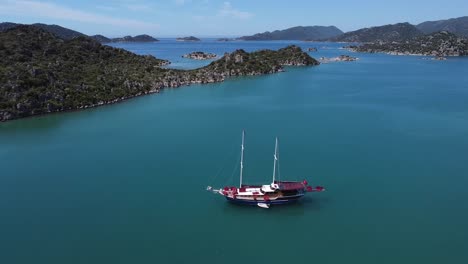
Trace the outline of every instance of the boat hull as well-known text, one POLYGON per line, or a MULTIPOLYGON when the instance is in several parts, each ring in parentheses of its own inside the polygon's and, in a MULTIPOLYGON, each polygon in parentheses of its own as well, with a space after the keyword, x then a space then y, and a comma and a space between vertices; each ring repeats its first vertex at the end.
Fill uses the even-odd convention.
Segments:
POLYGON ((255 206, 261 203, 269 205, 281 205, 294 203, 298 201, 303 196, 299 196, 288 198, 282 198, 274 200, 268 200, 266 201, 262 199, 255 200, 251 200, 239 199, 226 196, 226 198, 229 202, 237 204, 248 205, 253 205, 255 206))

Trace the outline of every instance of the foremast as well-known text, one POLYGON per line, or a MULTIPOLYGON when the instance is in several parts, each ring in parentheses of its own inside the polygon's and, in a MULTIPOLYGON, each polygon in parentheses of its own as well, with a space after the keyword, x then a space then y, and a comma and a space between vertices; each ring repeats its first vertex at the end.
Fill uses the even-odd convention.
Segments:
POLYGON ((275 143, 275 147, 274 160, 273 175, 272 184, 275 184, 276 176, 276 168, 278 160, 278 139, 276 136, 275 143))
POLYGON ((240 168, 240 183, 239 188, 243 187, 242 186, 243 172, 243 166, 244 150, 244 142, 245 132, 243 129, 242 134, 242 138, 241 151, 240 168))

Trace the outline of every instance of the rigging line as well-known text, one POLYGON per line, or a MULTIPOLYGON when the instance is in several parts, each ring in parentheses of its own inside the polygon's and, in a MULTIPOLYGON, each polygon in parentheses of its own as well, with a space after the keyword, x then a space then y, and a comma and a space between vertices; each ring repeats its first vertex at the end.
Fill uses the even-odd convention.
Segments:
POLYGON ((280 164, 279 159, 278 160, 278 165, 277 163, 278 173, 278 181, 281 181, 280 164))
POLYGON ((280 153, 279 145, 278 143, 277 152, 277 165, 278 177, 278 181, 282 180, 281 179, 280 166, 280 156, 279 152, 280 153))
POLYGON ((236 151, 235 145, 238 145, 233 143, 233 146, 232 144, 230 155, 226 155, 226 156, 225 160, 220 164, 222 164, 220 168, 217 173, 212 176, 208 182, 209 182, 211 186, 214 182, 222 173, 227 166, 228 162, 234 155, 233 153, 236 151))
POLYGON ((232 183, 234 176, 234 175, 237 171, 237 170, 240 166, 240 157, 239 157, 236 163, 236 165, 232 173, 231 174, 230 178, 226 181, 224 185, 227 186, 228 183, 232 183))

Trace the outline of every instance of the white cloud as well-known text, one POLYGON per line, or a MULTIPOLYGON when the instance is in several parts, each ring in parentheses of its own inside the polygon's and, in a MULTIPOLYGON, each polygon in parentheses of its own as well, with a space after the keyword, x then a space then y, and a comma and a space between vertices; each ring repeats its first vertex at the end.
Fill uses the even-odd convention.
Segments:
POLYGON ((230 2, 224 2, 222 7, 218 13, 219 16, 236 18, 237 19, 248 19, 252 17, 254 15, 253 14, 248 12, 242 11, 240 11, 234 8, 233 7, 230 2))
POLYGON ((127 28, 137 28, 143 30, 153 30, 159 28, 159 24, 152 23, 131 19, 123 19, 110 16, 97 14, 70 8, 49 2, 42 2, 30 0, 26 0, 14 1, 9 0, 5 1, 0 1, 1 8, 0 9, 0 14, 27 17, 41 17, 46 18, 80 22, 101 25, 109 25, 127 28))

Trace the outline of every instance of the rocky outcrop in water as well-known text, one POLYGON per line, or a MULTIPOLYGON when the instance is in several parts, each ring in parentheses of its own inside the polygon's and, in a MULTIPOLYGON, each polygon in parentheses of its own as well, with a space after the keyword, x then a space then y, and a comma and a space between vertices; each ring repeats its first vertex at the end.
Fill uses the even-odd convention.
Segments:
POLYGON ((188 54, 183 55, 182 57, 185 58, 193 59, 198 60, 202 60, 213 59, 217 57, 217 55, 213 53, 206 53, 199 51, 195 51, 197 52, 192 52, 188 54))
POLYGON ((449 56, 468 56, 468 40, 462 37, 459 37, 451 33, 444 31, 435 33, 414 38, 410 40, 402 42, 379 42, 371 43, 355 46, 348 46, 347 48, 352 51, 376 53, 385 53, 393 55, 413 55, 436 56, 442 57, 449 56))
POLYGON ((188 36, 190 37, 184 37, 176 38, 176 41, 184 41, 189 42, 196 41, 200 41, 200 39, 193 36, 188 36))
POLYGON ((165 88, 201 83, 220 82, 231 76, 254 75, 273 73, 283 71, 283 65, 318 65, 319 63, 296 46, 290 46, 276 51, 264 50, 250 53, 240 50, 225 54, 222 58, 202 68, 191 70, 181 70, 160 68, 169 62, 149 56, 140 56, 124 50, 103 45, 88 37, 80 37, 65 41, 37 27, 19 26, 0 33, 0 104, 0 121, 55 112, 75 110, 115 103, 132 97, 159 92, 165 88))

